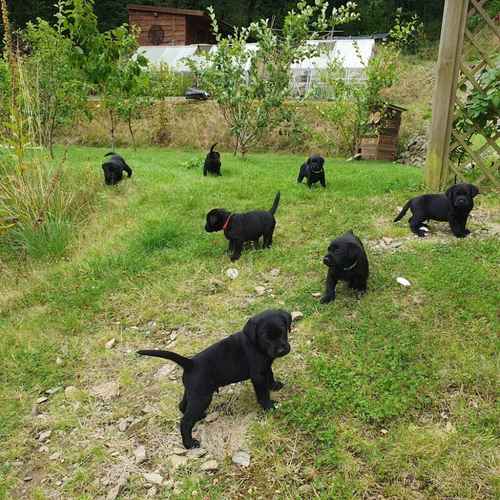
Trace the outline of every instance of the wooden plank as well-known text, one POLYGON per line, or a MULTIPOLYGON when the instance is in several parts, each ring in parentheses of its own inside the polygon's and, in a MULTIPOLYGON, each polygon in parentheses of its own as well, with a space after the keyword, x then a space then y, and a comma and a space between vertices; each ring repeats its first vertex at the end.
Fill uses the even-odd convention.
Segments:
POLYGON ((467 17, 467 8, 469 0, 446 0, 444 10, 437 69, 437 80, 433 98, 431 131, 425 168, 425 183, 431 190, 439 190, 447 183, 449 175, 449 147, 459 67, 462 51, 465 25, 467 17))

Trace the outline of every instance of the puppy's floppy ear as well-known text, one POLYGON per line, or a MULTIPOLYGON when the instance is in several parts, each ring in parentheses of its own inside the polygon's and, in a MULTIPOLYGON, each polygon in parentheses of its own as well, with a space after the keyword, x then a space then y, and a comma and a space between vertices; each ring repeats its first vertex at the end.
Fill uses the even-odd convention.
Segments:
POLYGON ((289 331, 290 333, 292 321, 292 317, 290 313, 288 311, 280 310, 279 315, 284 319, 287 326, 288 333, 289 331))
POLYGON ((243 333, 248 337, 251 343, 256 344, 257 342, 257 321, 254 320, 256 319, 250 318, 247 322, 243 329, 243 333))
POLYGON ((455 189, 456 186, 454 185, 447 189, 447 192, 446 190, 445 194, 451 201, 453 198, 453 197, 455 189))
POLYGON ((469 184, 469 191, 472 198, 473 198, 479 194, 480 194, 479 190, 475 185, 469 184))

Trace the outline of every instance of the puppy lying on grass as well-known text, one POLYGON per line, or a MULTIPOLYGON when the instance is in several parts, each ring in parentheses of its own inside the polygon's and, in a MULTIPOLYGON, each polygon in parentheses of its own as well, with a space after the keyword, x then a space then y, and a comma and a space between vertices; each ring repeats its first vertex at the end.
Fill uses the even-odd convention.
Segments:
POLYGON ((231 213, 224 209, 212 209, 207 215, 205 229, 208 233, 223 230, 225 236, 229 241, 229 251, 232 252, 231 260, 234 261, 240 258, 244 243, 248 241, 253 241, 257 249, 259 242, 259 238, 263 236, 263 247, 266 248, 272 246, 272 240, 276 222, 274 215, 278 207, 280 199, 280 192, 278 192, 275 197, 273 204, 270 211, 253 211, 241 214, 235 213, 231 213))
POLYGON ((303 179, 306 178, 308 187, 311 188, 314 183, 320 182, 323 187, 326 187, 324 167, 324 160, 321 156, 317 155, 313 155, 301 166, 297 180, 298 183, 302 183, 303 179))
POLYGON ((221 170, 220 172, 221 167, 220 154, 219 152, 214 151, 214 146, 215 147, 217 143, 214 143, 211 148, 205 159, 203 171, 203 175, 207 177, 207 173, 214 174, 221 177, 221 170))
POLYGON ((118 183, 122 180, 123 176, 123 171, 127 172, 129 179, 132 175, 132 169, 128 166, 123 157, 115 153, 111 152, 105 155, 106 159, 102 165, 103 173, 104 171, 105 183, 107 185, 114 185, 118 183))
POLYGON ((271 365, 275 359, 284 356, 290 352, 288 337, 292 321, 291 315, 283 310, 266 310, 248 320, 242 331, 234 334, 218 342, 191 358, 187 358, 173 352, 157 350, 140 350, 137 354, 159 357, 173 361, 181 366, 184 371, 182 378, 185 390, 179 408, 183 415, 180 426, 183 444, 187 448, 199 447, 200 443, 192 437, 192 430, 196 422, 204 418, 214 392, 223 386, 251 379, 257 399, 262 408, 267 411, 273 408, 275 403, 270 398, 270 391, 277 391, 284 387, 282 383, 275 380, 271 365))
POLYGON ((348 231, 343 235, 332 241, 328 248, 328 252, 323 259, 324 264, 328 267, 328 271, 326 281, 325 293, 321 299, 321 303, 328 303, 334 300, 336 295, 336 286, 339 281, 344 281, 348 283, 349 287, 359 292, 364 293, 367 288, 367 282, 369 274, 369 266, 367 256, 361 241, 354 235, 352 231, 348 231))
POLYGON ((409 220, 409 224, 412 232, 420 237, 425 237, 429 230, 425 222, 426 220, 447 221, 454 235, 458 238, 466 237, 470 232, 466 227, 467 220, 470 212, 474 207, 473 198, 479 194, 478 188, 472 184, 464 183, 460 183, 451 187, 443 194, 429 194, 418 196, 409 200, 402 209, 398 216, 394 220, 395 223, 403 218, 408 209, 413 213, 409 220))

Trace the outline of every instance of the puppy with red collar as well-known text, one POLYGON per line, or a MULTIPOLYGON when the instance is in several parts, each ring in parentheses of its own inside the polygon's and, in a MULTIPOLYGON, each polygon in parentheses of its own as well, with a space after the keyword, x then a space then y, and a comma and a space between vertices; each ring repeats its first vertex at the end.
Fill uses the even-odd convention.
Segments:
POLYGON ((271 246, 276 222, 274 215, 278 207, 280 199, 280 192, 278 192, 275 197, 273 204, 270 211, 253 211, 245 213, 232 213, 224 209, 218 208, 210 210, 206 217, 205 231, 210 232, 214 232, 223 230, 225 236, 229 241, 229 252, 232 252, 230 259, 234 261, 240 258, 244 243, 248 241, 253 241, 257 249, 260 237, 263 237, 263 247, 267 248, 271 246))

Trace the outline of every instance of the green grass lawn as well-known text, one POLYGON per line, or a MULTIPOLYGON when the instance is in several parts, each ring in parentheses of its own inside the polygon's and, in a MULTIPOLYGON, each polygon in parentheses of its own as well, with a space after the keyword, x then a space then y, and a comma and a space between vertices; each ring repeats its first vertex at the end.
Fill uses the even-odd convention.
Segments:
MULTIPOLYGON (((97 208, 84 227, 74 227, 74 236, 62 256, 19 260, 3 247, 0 263, 0 498, 104 498, 125 470, 130 472, 120 498, 146 498, 144 473, 156 471, 173 482, 156 488, 156 498, 477 498, 495 498, 499 494, 498 483, 498 286, 500 204, 493 194, 479 196, 470 226, 473 234, 464 240, 454 239, 445 224, 431 224, 432 235, 423 241, 409 235, 408 224, 391 222, 406 199, 422 192, 422 171, 388 163, 327 161, 327 189, 311 189, 294 182, 303 157, 264 154, 251 156, 245 161, 223 154, 223 178, 203 178, 201 169, 187 168, 194 153, 150 149, 122 151, 135 175, 115 188, 100 188, 97 208), (257 406, 250 382, 217 394, 210 408, 220 414, 214 423, 200 425, 202 442, 219 462, 219 470, 213 475, 199 472, 199 460, 173 471, 168 459, 179 442, 177 405, 182 389, 178 371, 171 377, 154 377, 162 361, 135 356, 137 348, 164 347, 189 355, 240 329, 251 315, 273 306, 304 313, 291 332, 292 353, 275 363, 275 373, 286 385, 275 397, 280 406, 265 416, 257 406), (222 233, 204 233, 205 212, 217 206, 236 211, 270 207, 277 189, 282 192, 272 250, 245 250, 239 262, 230 263, 222 233), (351 228, 365 242, 371 266, 368 293, 360 300, 343 285, 338 286, 336 302, 323 307, 313 293, 322 291, 326 270, 321 259, 330 240, 351 228), (92 395, 92 387, 109 380, 119 383, 120 395, 109 402, 92 395), (251 451, 251 465, 243 469, 231 463, 230 450, 241 446, 251 451), (70 386, 76 389, 51 394, 46 401, 32 408, 47 389, 70 386), (132 450, 142 443, 146 447, 147 461, 135 464, 132 450), (379 243, 383 236, 401 244, 396 249, 379 243), (116 424, 127 417, 131 426, 122 433, 116 424), (234 281, 225 276, 231 266, 240 272, 234 281), (399 275, 413 284, 405 289, 396 282, 399 275), (39 433, 53 431, 45 442, 39 441, 39 433), (113 337, 117 342, 111 350, 104 345, 113 337), (256 295, 255 286, 265 286, 265 294, 256 295)), ((94 164, 96 176, 101 176, 102 149, 70 148, 67 161, 75 170, 94 164)))

